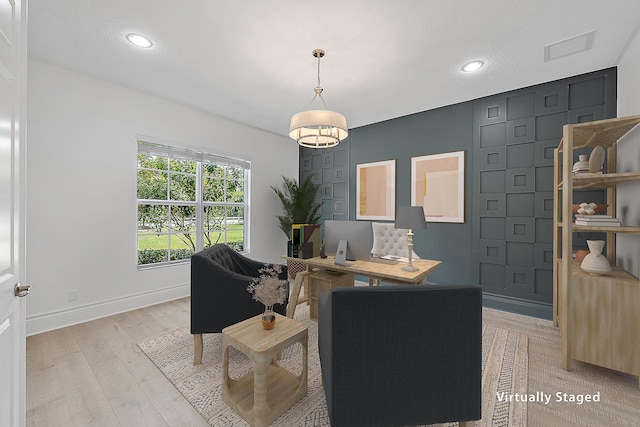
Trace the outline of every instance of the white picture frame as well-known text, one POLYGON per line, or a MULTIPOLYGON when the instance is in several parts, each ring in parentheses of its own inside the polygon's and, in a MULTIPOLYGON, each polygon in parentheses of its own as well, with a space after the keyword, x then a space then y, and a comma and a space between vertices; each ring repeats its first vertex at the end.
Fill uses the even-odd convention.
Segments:
POLYGON ((464 202, 465 192, 464 184, 465 152, 460 151, 415 157, 411 158, 411 206, 423 206, 426 222, 434 222, 465 223, 464 210, 465 206, 464 202))
POLYGON ((356 169, 356 219, 365 220, 395 220, 395 197, 396 159, 367 163, 357 164, 356 169))

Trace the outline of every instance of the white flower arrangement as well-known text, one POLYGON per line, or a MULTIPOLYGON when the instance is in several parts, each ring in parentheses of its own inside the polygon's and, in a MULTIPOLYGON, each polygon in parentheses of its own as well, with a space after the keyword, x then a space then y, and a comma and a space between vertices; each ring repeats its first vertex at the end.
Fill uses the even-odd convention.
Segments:
POLYGON ((287 293, 287 289, 286 287, 287 281, 279 278, 279 275, 282 271, 282 265, 272 265, 261 268, 259 271, 261 275, 252 281, 247 288, 248 291, 253 294, 253 299, 259 301, 267 307, 271 307, 275 304, 282 304, 286 301, 287 293))

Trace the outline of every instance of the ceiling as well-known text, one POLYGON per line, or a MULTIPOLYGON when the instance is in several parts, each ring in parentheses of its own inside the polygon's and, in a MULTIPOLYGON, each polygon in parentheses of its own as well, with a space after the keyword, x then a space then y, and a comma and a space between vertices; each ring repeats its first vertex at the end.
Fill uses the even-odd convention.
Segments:
POLYGON ((317 82, 317 61, 311 54, 316 47, 327 51, 320 65, 321 84, 328 107, 345 115, 351 128, 617 65, 640 26, 640 1, 636 0, 528 0, 349 0, 270 0, 217 1, 195 0, 29 0, 29 57, 201 109, 247 125, 286 136, 291 115, 307 108, 317 82), (591 32, 595 30, 592 49, 545 62, 544 46, 591 32), (124 39, 131 31, 148 35, 155 44, 149 49, 136 48, 124 39), (474 59, 484 60, 487 65, 476 74, 461 73, 460 66, 474 59))

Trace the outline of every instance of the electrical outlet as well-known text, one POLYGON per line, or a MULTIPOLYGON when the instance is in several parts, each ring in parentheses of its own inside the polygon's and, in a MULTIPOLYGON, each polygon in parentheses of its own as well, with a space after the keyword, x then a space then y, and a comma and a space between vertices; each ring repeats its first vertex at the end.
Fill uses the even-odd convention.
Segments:
POLYGON ((78 298, 78 294, 77 296, 78 291, 76 290, 70 290, 69 293, 69 301, 76 301, 78 298))

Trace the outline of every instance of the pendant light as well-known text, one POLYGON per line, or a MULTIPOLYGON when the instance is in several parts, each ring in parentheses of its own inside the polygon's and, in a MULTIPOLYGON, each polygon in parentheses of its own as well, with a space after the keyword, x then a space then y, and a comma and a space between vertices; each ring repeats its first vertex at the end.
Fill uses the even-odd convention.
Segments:
POLYGON ((297 141, 300 146, 311 148, 329 148, 337 145, 348 136, 347 124, 345 116, 339 113, 328 110, 325 102, 322 96, 323 89, 320 85, 320 60, 326 53, 321 49, 314 49, 313 56, 318 59, 318 82, 317 86, 314 90, 315 94, 308 107, 318 98, 321 109, 313 110, 308 110, 297 113, 292 116, 290 124, 289 137, 297 141))

